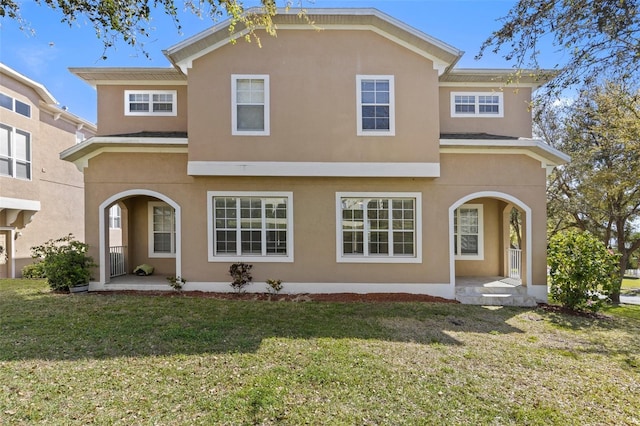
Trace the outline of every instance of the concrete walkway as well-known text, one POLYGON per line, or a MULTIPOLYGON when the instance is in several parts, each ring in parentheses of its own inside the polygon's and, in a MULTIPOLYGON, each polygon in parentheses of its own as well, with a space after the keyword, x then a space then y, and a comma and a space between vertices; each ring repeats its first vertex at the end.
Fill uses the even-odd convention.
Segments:
POLYGON ((640 305, 640 297, 638 296, 625 296, 621 295, 620 298, 620 302, 623 304, 640 305))

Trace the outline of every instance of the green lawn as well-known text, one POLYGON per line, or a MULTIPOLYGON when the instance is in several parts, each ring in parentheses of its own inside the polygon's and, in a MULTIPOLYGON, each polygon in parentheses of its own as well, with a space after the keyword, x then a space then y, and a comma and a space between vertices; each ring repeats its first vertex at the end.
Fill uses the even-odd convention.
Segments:
POLYGON ((605 425, 640 425, 640 307, 611 308, 608 319, 594 320, 534 309, 508 308, 491 309, 453 304, 401 303, 346 303, 227 301, 179 296, 68 295, 50 294, 41 281, 0 280, 0 425, 63 424, 175 425, 189 424, 347 424, 352 425, 386 424, 605 425))

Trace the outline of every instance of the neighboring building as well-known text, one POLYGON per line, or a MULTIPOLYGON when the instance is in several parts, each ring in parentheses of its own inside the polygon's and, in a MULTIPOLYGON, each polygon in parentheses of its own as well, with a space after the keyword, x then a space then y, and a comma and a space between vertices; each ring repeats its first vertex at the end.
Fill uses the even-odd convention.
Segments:
POLYGON ((93 124, 59 107, 55 99, 44 86, 0 63, 0 246, 4 248, 0 259, 0 278, 21 276, 21 268, 32 261, 30 248, 43 243, 50 239, 59 238, 72 233, 79 240, 84 240, 84 207, 83 174, 58 156, 61 151, 94 136, 97 130, 93 124))
MULTIPOLYGON (((164 51, 173 68, 72 68, 72 72, 97 89, 99 135, 61 154, 85 173, 86 237, 101 268, 90 289, 167 288, 165 276, 183 276, 187 281, 186 290, 229 291, 229 265, 238 261, 253 264, 254 282, 282 278, 287 292, 400 292, 423 293, 453 298, 457 287, 471 277, 510 277, 525 284, 527 295, 546 300, 546 173, 569 158, 533 137, 530 108, 531 92, 544 83, 524 73, 517 84, 506 85, 513 70, 454 69, 462 52, 373 9, 308 10, 314 28, 290 13, 276 15, 278 37, 261 34, 261 43, 230 43, 229 23, 222 23, 164 51), (114 278, 113 265, 124 259, 129 274, 137 264, 152 264, 157 278, 140 285, 131 277, 114 278), (122 255, 110 254, 109 210, 116 204, 121 208, 122 255), (509 219, 515 207, 522 220, 521 251, 512 249, 509 219)), ((253 290, 264 291, 264 285, 254 283, 253 290)))

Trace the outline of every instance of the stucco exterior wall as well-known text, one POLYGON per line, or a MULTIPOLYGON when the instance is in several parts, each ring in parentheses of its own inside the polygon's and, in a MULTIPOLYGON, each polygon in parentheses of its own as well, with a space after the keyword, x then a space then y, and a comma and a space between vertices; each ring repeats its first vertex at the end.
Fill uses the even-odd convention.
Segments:
MULTIPOLYGON (((442 154, 443 176, 437 179, 341 178, 286 178, 190 177, 186 175, 187 154, 147 154, 105 153, 90 159, 90 166, 86 171, 86 189, 87 241, 92 247, 94 257, 98 258, 98 205, 118 193, 143 188, 163 194, 181 206, 182 220, 182 276, 191 282, 223 282, 228 280, 227 272, 230 262, 209 262, 207 258, 207 191, 289 191, 293 193, 294 263, 254 262, 254 279, 259 282, 274 277, 288 282, 336 283, 427 283, 440 284, 449 282, 449 208, 464 196, 484 191, 506 194, 519 200, 533 210, 534 229, 545 229, 545 172, 537 161, 523 155, 442 154), (418 192, 422 194, 422 232, 423 248, 422 263, 408 264, 349 264, 336 262, 336 192, 418 192), (123 173, 111 173, 117 166, 123 173)), ((496 201, 497 196, 478 200, 485 205, 485 267, 488 274, 499 274, 503 260, 495 246, 500 246, 502 239, 500 220, 505 203, 496 201)), ((130 254, 136 262, 145 257, 147 198, 137 198, 126 204, 130 212, 129 233, 130 254)), ((545 266, 546 234, 538 232, 533 234, 533 284, 545 284, 545 266)), ((172 262, 150 260, 161 274, 172 275, 172 262)), ((461 273, 470 273, 463 264, 458 264, 461 273)))
POLYGON ((166 132, 187 132, 188 102, 186 85, 97 85, 97 95, 99 100, 97 110, 99 136, 137 133, 145 131, 166 132), (176 90, 177 102, 177 116, 125 116, 125 90, 176 90))
POLYGON ((286 30, 278 33, 278 37, 262 36, 262 49, 254 43, 241 42, 223 47, 194 61, 193 68, 189 70, 189 161, 299 161, 330 162, 334 161, 439 162, 438 81, 432 62, 372 32, 366 31, 339 31, 286 30), (270 136, 232 136, 231 99, 231 74, 268 74, 270 78, 270 136), (393 75, 395 83, 395 136, 357 136, 357 120, 356 79, 357 75, 393 75))
POLYGON ((508 87, 501 89, 497 86, 495 88, 485 87, 461 86, 463 87, 440 87, 439 92, 439 107, 440 127, 441 133, 486 133, 506 136, 532 138, 532 117, 530 109, 531 89, 527 87, 517 88, 508 87), (487 94, 502 93, 504 101, 504 114, 503 118, 479 117, 469 118, 451 117, 451 92, 482 92, 487 94))

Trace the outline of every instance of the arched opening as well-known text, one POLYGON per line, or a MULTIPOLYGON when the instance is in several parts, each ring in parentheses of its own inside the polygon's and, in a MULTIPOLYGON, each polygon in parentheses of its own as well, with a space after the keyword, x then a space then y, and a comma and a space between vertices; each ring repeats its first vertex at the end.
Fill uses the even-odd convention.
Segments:
POLYGON ((140 283, 166 286, 166 276, 181 276, 181 213, 180 206, 170 198, 158 192, 142 189, 125 191, 114 195, 105 200, 99 207, 100 283, 103 287, 107 283, 128 285, 140 283), (151 265, 154 269, 153 277, 143 281, 132 272, 138 265, 151 265))
POLYGON ((471 285, 494 281, 502 281, 509 285, 531 285, 531 269, 531 208, 517 198, 505 193, 485 191, 470 194, 457 200, 449 209, 450 227, 450 274, 452 286, 467 284, 471 285))

